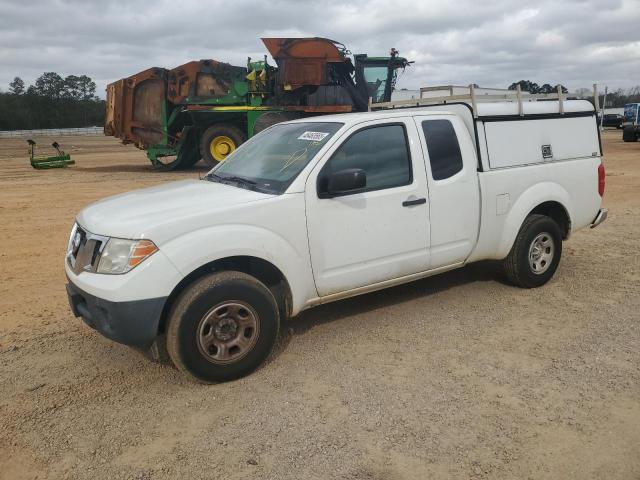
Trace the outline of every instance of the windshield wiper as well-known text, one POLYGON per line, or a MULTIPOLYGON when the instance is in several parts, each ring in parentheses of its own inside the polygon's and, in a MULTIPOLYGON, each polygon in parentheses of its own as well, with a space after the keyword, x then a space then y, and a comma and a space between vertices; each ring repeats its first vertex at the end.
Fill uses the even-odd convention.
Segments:
POLYGON ((247 178, 241 177, 234 175, 225 176, 215 173, 211 173, 203 177, 207 180, 222 183, 228 183, 232 182, 238 185, 251 190, 263 190, 258 186, 258 182, 247 178))
POLYGON ((223 180, 223 177, 214 173, 209 173, 202 177, 202 179, 203 179, 211 181, 211 180, 218 181, 223 180))
POLYGON ((216 175, 217 177, 223 179, 221 180, 225 180, 232 181, 238 183, 252 185, 257 185, 257 182, 254 181, 243 177, 235 176, 225 176, 223 177, 216 175))
POLYGON ((240 185, 244 185, 253 189, 262 191, 257 182, 250 179, 238 176, 222 176, 215 173, 209 173, 202 178, 210 181, 214 181, 222 183, 233 182, 240 185))

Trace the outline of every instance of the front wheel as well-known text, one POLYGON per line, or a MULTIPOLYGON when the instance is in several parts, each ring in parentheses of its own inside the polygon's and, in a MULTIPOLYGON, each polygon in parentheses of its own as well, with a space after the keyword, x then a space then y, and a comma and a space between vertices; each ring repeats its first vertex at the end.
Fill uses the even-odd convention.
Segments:
POLYGON ((252 372, 267 358, 276 340, 279 327, 279 313, 276 301, 268 288, 255 278, 241 272, 229 271, 211 274, 199 280, 189 287, 180 295, 170 313, 167 331, 167 349, 171 359, 178 369, 205 383, 228 381, 242 377, 252 372))
POLYGON ((548 282, 554 274, 558 266, 562 250, 562 237, 560 229, 556 222, 544 215, 533 214, 526 218, 522 225, 510 252, 504 261, 504 270, 509 280, 514 284, 523 288, 533 288, 538 287, 548 282))
POLYGON ((638 138, 638 136, 633 127, 625 127, 623 131, 623 141, 626 142, 636 142, 638 138))

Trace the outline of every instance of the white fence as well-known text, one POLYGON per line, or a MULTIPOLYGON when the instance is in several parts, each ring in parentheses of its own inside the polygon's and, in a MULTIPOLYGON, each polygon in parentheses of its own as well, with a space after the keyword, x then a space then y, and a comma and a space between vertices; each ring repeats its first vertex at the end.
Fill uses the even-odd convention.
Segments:
POLYGON ((74 128, 52 129, 24 130, 0 131, 0 138, 12 138, 16 137, 20 138, 22 137, 26 138, 35 137, 54 137, 76 135, 103 135, 103 127, 93 126, 95 127, 74 128))

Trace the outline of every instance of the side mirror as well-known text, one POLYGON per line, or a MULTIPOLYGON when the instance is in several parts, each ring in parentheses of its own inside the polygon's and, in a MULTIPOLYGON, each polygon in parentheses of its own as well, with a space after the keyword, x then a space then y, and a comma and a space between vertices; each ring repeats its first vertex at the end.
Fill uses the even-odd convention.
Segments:
POLYGON ((327 192, 328 196, 337 196, 355 192, 355 191, 363 189, 366 187, 366 174, 364 170, 355 168, 350 169, 345 169, 331 174, 328 179, 327 186, 327 192))

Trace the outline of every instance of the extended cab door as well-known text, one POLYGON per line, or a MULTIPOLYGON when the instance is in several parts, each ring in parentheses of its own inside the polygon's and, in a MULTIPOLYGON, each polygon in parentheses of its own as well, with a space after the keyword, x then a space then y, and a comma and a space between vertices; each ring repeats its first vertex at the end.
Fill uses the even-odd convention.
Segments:
POLYGON ((324 296, 427 270, 429 266, 429 211, 427 203, 427 191, 426 174, 417 130, 411 118, 397 118, 372 121, 353 126, 320 161, 308 178, 305 191, 307 224, 311 261, 318 294, 324 296), (348 169, 362 169, 366 175, 366 186, 361 190, 337 196, 326 195, 328 177, 333 173, 348 169))
POLYGON ((431 242, 430 251, 431 269, 455 264, 466 260, 475 246, 478 237, 480 216, 480 196, 478 180, 476 151, 470 135, 462 120, 454 115, 416 115, 414 119, 418 128, 427 168, 429 191, 429 211, 431 226, 431 242))

